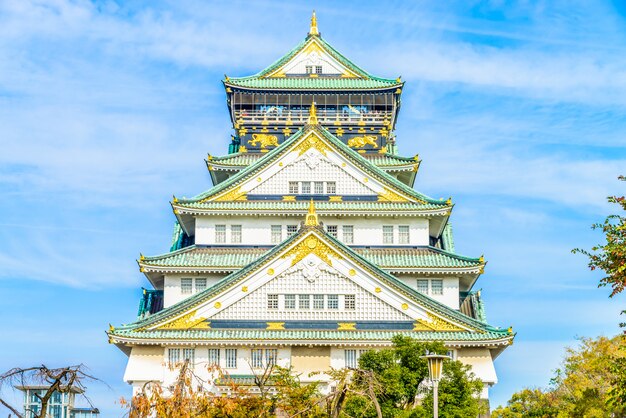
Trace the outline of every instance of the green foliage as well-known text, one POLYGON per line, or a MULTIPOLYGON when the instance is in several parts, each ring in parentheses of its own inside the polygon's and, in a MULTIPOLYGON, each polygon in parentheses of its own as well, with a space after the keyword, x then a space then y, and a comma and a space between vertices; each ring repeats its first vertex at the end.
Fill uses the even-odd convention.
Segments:
POLYGON ((566 349, 566 354, 561 368, 556 370, 549 389, 525 389, 513 395, 505 407, 501 407, 492 412, 492 418, 543 417, 593 417, 626 416, 626 403, 612 400, 612 393, 626 378, 623 369, 619 370, 614 367, 615 357, 623 365, 626 358, 619 345, 623 344, 622 336, 617 336, 612 339, 601 337, 596 339, 582 338, 578 347, 566 349))

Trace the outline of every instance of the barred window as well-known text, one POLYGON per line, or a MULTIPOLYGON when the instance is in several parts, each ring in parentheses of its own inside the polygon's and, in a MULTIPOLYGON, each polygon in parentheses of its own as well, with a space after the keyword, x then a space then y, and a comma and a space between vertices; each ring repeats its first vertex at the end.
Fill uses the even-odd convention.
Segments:
POLYGON ((356 308, 356 300, 355 295, 345 295, 344 298, 344 308, 347 310, 355 310, 356 308))
POLYGON ((287 225, 287 232, 288 238, 296 233, 297 233, 298 227, 297 225, 287 225))
POLYGON ((302 294, 298 296, 298 308, 301 310, 309 310, 310 308, 310 295, 306 294, 302 294))
POLYGON ((305 66, 306 74, 312 74, 313 72, 313 66, 311 65, 307 65, 305 66))
POLYGON ((330 309, 335 309, 333 310, 339 309, 339 300, 338 295, 334 294, 336 295, 328 295, 327 298, 327 308, 330 309))
POLYGON ((170 365, 173 365, 179 363, 181 358, 180 355, 180 349, 168 349, 168 361, 170 365))
POLYGON ((329 194, 335 194, 336 192, 336 182, 327 182, 326 185, 326 193, 329 194))
POLYGON ((215 242, 218 243, 226 243, 226 225, 215 225, 215 242))
POLYGON ((393 226, 388 225, 384 225, 383 228, 383 243, 386 244, 393 244, 394 241, 393 237, 394 233, 394 229, 393 226))
POLYGON ((299 183, 295 181, 290 181, 289 184, 289 194, 298 194, 299 192, 299 183))
POLYGON ((242 241, 242 226, 240 225, 231 225, 231 243, 241 243, 242 241))
POLYGON ((351 225, 344 225, 342 228, 343 238, 343 242, 346 244, 353 244, 354 242, 354 227, 351 225))
POLYGON ((192 294, 193 292, 193 279, 191 278, 182 278, 181 281, 181 293, 184 294, 192 294))
POLYGON ((324 183, 322 182, 314 182, 314 194, 323 194, 324 192, 324 183))
POLYGON ((237 349, 225 349, 225 367, 228 368, 236 368, 237 366, 237 349))
POLYGON ((428 294, 429 285, 429 281, 426 279, 417 279, 417 291, 424 294, 428 294))
POLYGON ((208 352, 208 364, 211 365, 219 366, 220 364, 220 349, 209 349, 208 352))
POLYGON ((315 73, 317 74, 321 74, 322 72, 322 66, 315 66, 315 73))
POLYGON ((195 361, 195 349, 191 348, 186 348, 182 350, 183 358, 184 361, 188 361, 191 365, 193 365, 195 361))
POLYGON ((355 350, 344 350, 345 362, 345 367, 350 368, 355 368, 358 366, 357 355, 357 351, 355 350))
POLYGON ((197 293, 206 290, 207 286, 207 279, 205 278, 197 278, 195 282, 195 289, 197 293))
POLYGON ((313 295, 313 309, 318 309, 316 310, 324 309, 324 295, 323 295, 315 294, 317 295, 313 295))
POLYGON ((277 244, 281 242, 282 240, 282 225, 271 225, 271 243, 273 244, 277 244))
POLYGON ((398 229, 399 237, 398 235, 399 240, 399 244, 409 244, 410 242, 410 231, 409 226, 405 225, 401 225, 397 227, 399 228, 398 229))
POLYGON ((268 294, 268 309, 278 309, 279 307, 279 299, 277 294, 268 294))
POLYGON ((277 349, 266 349, 265 352, 265 359, 266 363, 268 366, 275 365, 277 362, 277 349))
POLYGON ((443 293, 443 280, 439 279, 437 279, 431 281, 431 289, 432 295, 442 295, 443 293))
POLYGON ((302 194, 311 194, 311 183, 309 182, 302 182, 301 184, 302 194))
POLYGON ((251 352, 251 367, 255 368, 259 368, 263 367, 263 350, 261 349, 252 349, 251 352))
POLYGON ((337 238, 338 226, 336 225, 327 225, 327 230, 328 234, 336 238, 337 238))
POLYGON ((285 305, 285 309, 295 309, 296 307, 296 295, 290 294, 286 295, 285 294, 285 299, 284 301, 285 305))

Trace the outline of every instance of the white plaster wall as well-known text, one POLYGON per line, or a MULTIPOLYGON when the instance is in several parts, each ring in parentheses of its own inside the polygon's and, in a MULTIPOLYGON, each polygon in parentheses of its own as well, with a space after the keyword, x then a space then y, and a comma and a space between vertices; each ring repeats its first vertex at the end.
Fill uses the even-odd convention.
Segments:
POLYGON ((124 375, 124 381, 133 384, 133 382, 158 381, 162 382, 164 378, 164 363, 163 359, 164 351, 163 347, 157 346, 136 346, 132 348, 124 375))
POLYGON ((459 309, 460 306, 459 301, 459 277, 415 276, 411 276, 402 274, 404 275, 396 275, 396 277, 409 286, 414 289, 417 289, 417 279, 424 279, 430 280, 437 279, 443 279, 443 295, 432 295, 431 293, 427 294, 431 298, 448 306, 453 309, 459 309))
POLYGON ((472 372, 486 384, 491 385, 496 384, 498 381, 490 350, 486 348, 462 348, 457 350, 457 359, 463 363, 472 366, 472 372))
MULTIPOLYGON (((305 218, 287 218, 279 216, 273 217, 236 217, 216 216, 214 217, 198 217, 196 221, 196 229, 195 233, 197 245, 216 245, 215 238, 215 225, 226 225, 226 245, 231 245, 230 225, 242 225, 242 240, 241 245, 274 245, 271 241, 271 225, 283 225, 283 240, 287 238, 286 225, 298 225, 305 218)), ((403 225, 410 225, 410 243, 402 245, 423 246, 429 245, 428 220, 421 218, 380 219, 348 218, 333 216, 325 216, 321 214, 318 218, 326 225, 338 225, 338 240, 343 240, 342 225, 353 225, 354 231, 354 245, 389 245, 383 243, 383 225, 394 225, 394 245, 399 245, 398 226, 403 225)))
POLYGON ((165 275, 164 288, 164 308, 167 308, 195 294, 195 278, 207 278, 207 289, 225 277, 225 274, 212 274, 208 273, 204 274, 188 274, 169 274, 165 275), (181 294, 181 278, 194 278, 194 293, 190 294, 181 294))

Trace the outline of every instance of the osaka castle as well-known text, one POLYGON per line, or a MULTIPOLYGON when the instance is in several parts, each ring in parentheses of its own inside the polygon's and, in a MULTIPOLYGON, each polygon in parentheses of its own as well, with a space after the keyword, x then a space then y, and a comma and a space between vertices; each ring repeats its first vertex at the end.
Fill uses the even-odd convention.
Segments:
POLYGON ((129 357, 124 379, 138 392, 148 380, 170 385, 178 374, 171 366, 188 360, 197 375, 210 382, 215 392, 229 390, 210 377, 209 366, 217 365, 242 384, 253 382, 255 373, 272 363, 291 368, 304 382, 321 380, 323 389, 334 385, 323 371, 357 366, 361 353, 391 346, 392 337, 399 334, 420 341, 443 341, 452 357, 472 366, 472 370, 484 383, 483 398, 488 398, 488 388, 498 382, 493 362, 514 340, 513 330, 488 325, 480 291, 473 290, 487 263, 481 258, 457 254, 449 221, 453 207, 451 200, 434 199, 412 189, 420 163, 417 156, 401 156, 401 140, 394 135, 404 83, 400 78, 382 78, 371 75, 333 48, 319 33, 314 14, 307 37, 286 55, 253 76, 223 78, 226 100, 234 132, 224 156, 207 156, 206 165, 213 185, 192 198, 174 197, 171 204, 176 219, 169 253, 139 257, 138 266, 153 288, 143 290, 137 318, 125 325, 109 327, 108 338, 129 357))

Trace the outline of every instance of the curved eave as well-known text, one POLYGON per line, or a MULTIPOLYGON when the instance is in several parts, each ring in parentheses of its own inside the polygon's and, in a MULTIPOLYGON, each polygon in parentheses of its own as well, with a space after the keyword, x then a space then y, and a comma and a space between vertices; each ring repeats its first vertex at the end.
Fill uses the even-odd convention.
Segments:
MULTIPOLYGON (((399 89, 402 90, 404 86, 404 82, 399 83, 387 86, 367 87, 353 87, 349 86, 341 88, 307 87, 255 87, 239 85, 235 83, 237 79, 231 78, 227 81, 222 79, 225 89, 229 88, 234 89, 259 92, 260 91, 281 91, 288 93, 292 91, 301 93, 302 92, 317 92, 321 91, 328 92, 338 92, 345 93, 355 91, 371 92, 374 91, 387 92, 387 90, 395 90, 399 89)), ((245 79, 248 77, 243 77, 239 79, 245 79)), ((323 80, 323 78, 319 78, 319 79, 323 80)))

